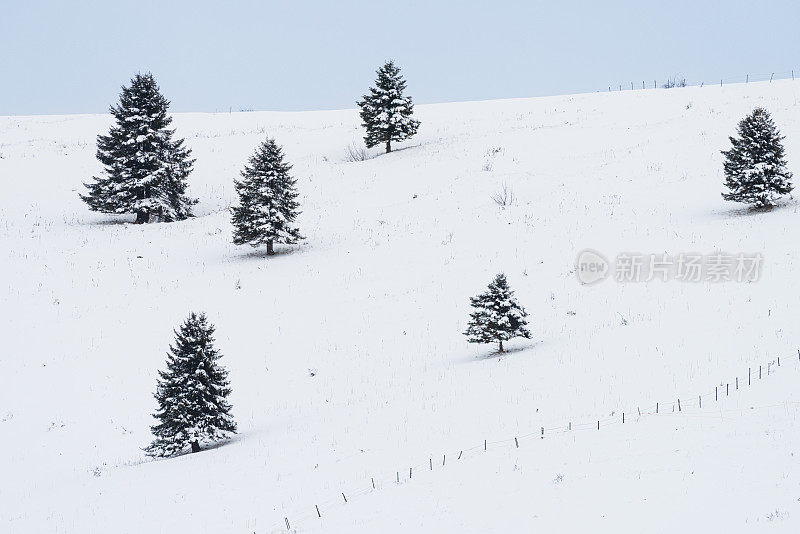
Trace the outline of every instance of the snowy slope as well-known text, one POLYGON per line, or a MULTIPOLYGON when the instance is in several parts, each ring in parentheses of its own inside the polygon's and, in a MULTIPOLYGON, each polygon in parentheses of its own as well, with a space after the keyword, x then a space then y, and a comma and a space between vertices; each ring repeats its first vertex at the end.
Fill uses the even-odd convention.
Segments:
POLYGON ((0 335, 0 531, 28 533, 286 532, 285 517, 297 532, 421 532, 608 531, 797 531, 800 520, 798 450, 798 276, 800 229, 793 199, 769 213, 752 214, 722 200, 721 150, 741 117, 757 105, 767 108, 784 134, 790 169, 800 176, 800 81, 419 106, 420 134, 397 151, 361 162, 345 161, 346 146, 362 136, 355 110, 301 113, 177 114, 173 123, 197 158, 189 192, 200 199, 195 220, 142 226, 87 211, 77 195, 98 167, 94 137, 108 129, 110 116, 0 117, 0 273, 0 335), (174 459, 152 462, 139 450, 148 443, 156 375, 176 327, 191 310, 208 312, 234 389, 231 399, 241 435, 222 447, 174 459), (228 208, 234 200, 233 180, 259 142, 269 134, 283 145, 301 190, 303 246, 280 248, 275 258, 232 244, 228 208), (763 276, 757 283, 616 283, 581 286, 574 275, 575 256, 587 247, 612 257, 621 252, 665 253, 726 251, 764 254, 763 276), (468 345, 463 336, 471 297, 502 269, 529 313, 533 339, 510 342, 512 353, 497 359, 492 347, 468 345), (765 380, 700 409, 697 398, 762 364, 765 380), (615 425, 622 412, 673 402, 683 394, 686 408, 615 425), (601 419, 605 428, 553 435, 549 429, 601 419), (502 210, 490 199, 506 183, 514 192, 515 204, 502 210), (449 456, 477 446, 458 463, 449 456), (512 437, 531 434, 516 448, 512 437), (408 480, 411 465, 422 471, 408 480))

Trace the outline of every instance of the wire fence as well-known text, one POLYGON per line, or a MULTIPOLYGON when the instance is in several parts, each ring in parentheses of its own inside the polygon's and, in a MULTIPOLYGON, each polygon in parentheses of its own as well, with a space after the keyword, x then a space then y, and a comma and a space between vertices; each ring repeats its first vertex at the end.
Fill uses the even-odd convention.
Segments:
POLYGON ((800 70, 791 69, 783 72, 774 72, 763 74, 744 74, 743 76, 714 80, 698 81, 690 82, 683 76, 677 75, 662 81, 656 80, 652 80, 632 81, 611 85, 599 92, 607 91, 608 92, 630 90, 657 89, 668 89, 684 87, 722 86, 726 84, 733 84, 782 80, 789 79, 794 80, 796 75, 800 77, 800 70))
MULTIPOLYGON (((376 492, 389 485, 398 485, 411 481, 420 470, 433 471, 446 467, 449 463, 461 461, 479 454, 510 447, 519 448, 533 438, 539 439, 585 431, 596 432, 614 426, 639 422, 642 418, 666 415, 703 415, 695 411, 713 406, 773 374, 777 370, 791 361, 800 364, 800 349, 797 356, 782 361, 780 357, 757 366, 748 368, 747 372, 702 393, 694 395, 677 396, 673 399, 665 401, 653 401, 633 407, 625 411, 613 411, 611 416, 597 418, 590 421, 563 421, 539 427, 522 434, 496 440, 488 440, 462 448, 453 448, 449 451, 399 469, 385 471, 378 476, 371 477, 355 487, 345 488, 327 499, 312 503, 274 522, 268 532, 296 532, 305 525, 310 526, 312 521, 320 521, 331 508, 346 505, 354 499, 376 492)), ((653 80, 632 81, 608 86, 607 92, 617 91, 715 86, 755 82, 772 82, 778 80, 793 80, 800 75, 800 70, 791 69, 786 71, 761 74, 745 74, 739 77, 690 82, 679 74, 663 81, 653 80)), ((749 407, 747 411, 783 406, 781 405, 749 407)))
MULTIPOLYGON (((531 443, 531 437, 537 442, 547 437, 568 435, 577 432, 598 432, 613 426, 639 422, 642 418, 669 415, 703 415, 698 410, 712 407, 774 374, 779 369, 793 363, 796 370, 800 368, 800 349, 796 357, 784 358, 779 357, 757 366, 749 367, 747 371, 698 394, 681 396, 665 401, 652 401, 631 407, 624 411, 613 411, 610 416, 580 421, 566 420, 542 426, 507 438, 492 440, 486 439, 481 442, 461 448, 452 448, 440 455, 427 457, 422 461, 383 472, 378 476, 363 480, 358 486, 342 489, 328 498, 308 505, 282 517, 279 521, 272 523, 269 532, 296 532, 304 526, 313 526, 312 522, 318 522, 333 508, 347 505, 352 500, 380 490, 390 485, 399 485, 410 481, 421 471, 434 471, 443 469, 450 463, 460 461, 495 450, 520 447, 531 443)), ((786 405, 750 406, 747 411, 783 406, 786 405)))

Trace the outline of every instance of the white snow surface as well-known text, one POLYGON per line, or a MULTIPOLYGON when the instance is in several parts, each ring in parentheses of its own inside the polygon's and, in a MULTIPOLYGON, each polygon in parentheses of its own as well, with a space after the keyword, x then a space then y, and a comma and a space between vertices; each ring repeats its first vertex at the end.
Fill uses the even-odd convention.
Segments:
POLYGON ((356 110, 292 113, 176 114, 173 125, 197 158, 188 193, 200 199, 194 220, 145 226, 90 212, 77 196, 100 169, 94 142, 113 122, 108 115, 0 117, 0 274, 0 335, 0 533, 192 533, 243 534, 288 531, 316 533, 645 532, 797 532, 800 527, 800 404, 799 219, 794 199, 765 214, 723 201, 722 154, 739 120, 756 106, 766 107, 784 135, 789 168, 800 177, 800 80, 768 83, 416 106, 420 133, 390 154, 348 163, 345 148, 363 136, 356 110), (191 311, 206 311, 231 378, 233 414, 241 431, 234 440, 196 454, 153 462, 140 449, 149 443, 157 375, 177 327, 191 311), (283 146, 298 183, 302 212, 297 224, 308 242, 278 249, 275 257, 231 244, 230 205, 236 201, 232 183, 258 144, 271 135, 283 146), (586 247, 605 253, 762 253, 762 278, 755 283, 606 282, 582 287, 574 273, 574 258, 586 247), (508 341, 509 353, 499 358, 492 347, 465 343, 469 303, 502 270, 527 311, 533 339, 508 341), (516 202, 503 210, 490 199, 506 183, 516 202), (748 367, 764 374, 746 385, 748 367))

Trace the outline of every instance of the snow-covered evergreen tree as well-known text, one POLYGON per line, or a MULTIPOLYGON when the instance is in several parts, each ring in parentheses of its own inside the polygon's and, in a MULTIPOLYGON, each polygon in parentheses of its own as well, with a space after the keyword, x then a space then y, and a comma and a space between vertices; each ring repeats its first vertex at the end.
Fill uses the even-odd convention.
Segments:
POLYGON ((214 327, 207 320, 205 314, 192 313, 176 333, 176 340, 168 355, 166 371, 159 371, 160 378, 155 395, 159 410, 153 415, 161 422, 151 427, 155 438, 151 445, 145 449, 151 456, 169 456, 181 452, 190 446, 192 452, 198 452, 202 444, 227 439, 236 432, 236 425, 230 412, 231 407, 227 400, 230 390, 226 370, 217 363, 221 355, 213 346, 214 327))
POLYGON ((268 256, 274 254, 273 243, 292 244, 304 239, 294 224, 299 213, 297 200, 296 181, 290 174, 291 166, 285 162, 282 150, 273 139, 267 139, 258 148, 241 173, 242 179, 234 182, 235 188, 239 196, 239 206, 231 208, 234 231, 233 243, 238 245, 249 244, 255 248, 266 243, 268 256))
POLYGON ((527 323, 526 319, 527 314, 523 307, 518 304, 504 274, 500 272, 489 285, 487 292, 470 298, 471 306, 476 310, 470 314, 470 320, 465 334, 471 343, 488 343, 499 342, 499 353, 504 352, 503 342, 516 337, 530 338, 531 334, 526 328, 527 323))
POLYGON ((725 183, 730 192, 722 194, 725 200, 751 204, 756 208, 770 208, 781 195, 790 193, 793 188, 791 181, 792 175, 786 168, 787 163, 784 158, 783 139, 767 111, 762 108, 755 108, 752 113, 739 122, 737 130, 739 138, 731 137, 732 149, 722 152, 726 159, 724 163, 725 183))
POLYGON ((391 141, 404 141, 417 133, 420 122, 412 118, 413 112, 412 98, 402 95, 407 83, 400 74, 400 69, 390 60, 377 71, 376 87, 371 87, 369 95, 364 95, 358 104, 361 109, 360 114, 363 124, 366 130, 365 142, 368 148, 381 144, 385 144, 386 152, 391 152, 391 141))
POLYGON ((161 93, 152 73, 134 75, 129 87, 123 87, 119 104, 109 109, 115 121, 108 134, 97 136, 97 158, 105 167, 103 175, 93 178, 94 182, 85 184, 89 192, 81 197, 93 211, 121 214, 134 213, 138 224, 158 220, 169 222, 191 217, 191 207, 197 202, 186 195, 187 179, 192 169, 191 151, 183 146, 183 139, 173 139, 174 130, 168 128, 173 119, 168 115, 169 103, 161 93))

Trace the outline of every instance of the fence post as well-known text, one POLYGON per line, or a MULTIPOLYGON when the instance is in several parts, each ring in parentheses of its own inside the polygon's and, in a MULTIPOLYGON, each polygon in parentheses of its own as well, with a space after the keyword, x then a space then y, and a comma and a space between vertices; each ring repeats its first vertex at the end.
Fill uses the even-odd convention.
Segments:
POLYGON ((375 485, 374 478, 373 476, 371 479, 372 484, 372 488, 375 489, 375 485))
POLYGON ((660 413, 659 412, 659 405, 657 401, 656 406, 656 414, 660 413))
POLYGON ((514 438, 515 442, 516 448, 519 448, 519 445, 517 437, 514 438))
POLYGON ((749 83, 749 74, 747 74, 746 77, 746 83, 749 83))
POLYGON ((699 404, 699 408, 702 408, 702 395, 700 395, 698 396, 699 404))
POLYGON ((715 386, 715 401, 718 401, 718 386, 715 386))
POLYGON ((738 390, 739 386, 738 375, 735 380, 735 389, 738 390))
POLYGON ((760 364, 759 366, 759 379, 763 378, 762 377, 762 374, 761 370, 762 366, 760 364))
POLYGON ((345 495, 342 491, 342 495, 345 503, 347 503, 347 500, 345 495))
POLYGON ((681 408, 680 399, 677 399, 677 404, 679 413, 681 410, 681 408))
POLYGON ((624 425, 625 421, 625 415, 623 411, 622 416, 622 422, 624 425))
POLYGON ((600 428, 600 422, 598 419, 597 424, 597 430, 601 429, 600 428))
POLYGON ((321 514, 319 509, 317 504, 316 506, 315 504, 316 511, 318 515, 319 518, 321 518, 321 514))
POLYGON ((432 472, 432 458, 429 458, 429 463, 430 469, 432 472))
POLYGON ((463 451, 464 450, 460 451, 458 458, 460 460, 462 456, 463 452, 463 451))

